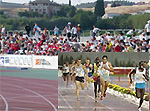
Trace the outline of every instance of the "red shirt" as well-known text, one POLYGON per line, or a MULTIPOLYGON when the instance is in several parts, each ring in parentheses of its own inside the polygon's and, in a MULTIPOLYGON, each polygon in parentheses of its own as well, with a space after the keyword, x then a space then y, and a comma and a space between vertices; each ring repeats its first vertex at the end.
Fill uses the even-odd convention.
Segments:
POLYGON ((14 50, 15 48, 13 43, 11 43, 10 46, 10 50, 14 50))
POLYGON ((37 45, 37 47, 41 47, 42 43, 42 41, 40 41, 37 45))
POLYGON ((120 46, 118 45, 117 45, 114 50, 116 52, 121 52, 122 51, 120 46))
POLYGON ((14 44, 14 49, 15 51, 19 50, 19 44, 17 43, 14 44))

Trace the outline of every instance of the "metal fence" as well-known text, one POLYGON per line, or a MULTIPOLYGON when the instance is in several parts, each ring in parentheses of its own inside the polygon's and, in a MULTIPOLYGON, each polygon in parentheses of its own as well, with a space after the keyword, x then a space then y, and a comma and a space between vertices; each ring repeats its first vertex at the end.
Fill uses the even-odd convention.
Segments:
MULTIPOLYGON (((130 30, 132 29, 114 29, 116 30, 112 29, 106 29, 108 30, 105 29, 97 32, 97 36, 101 34, 103 34, 109 32, 111 33, 109 34, 112 34, 117 35, 121 32, 125 34, 130 30)), ((82 36, 80 37, 87 37, 92 36, 92 30, 83 30, 80 35, 82 36)), ((9 34, 14 34, 16 32, 23 34, 25 31, 26 30, 10 30, 6 32, 7 36, 11 35, 9 34)), ((47 30, 47 34, 50 36, 52 36, 54 33, 54 31, 52 30, 47 30)), ((32 30, 30 33, 31 37, 35 35, 34 34, 32 30)), ((61 34, 64 32, 61 30, 58 32, 61 34)), ((144 30, 142 29, 136 29, 137 33, 139 30, 144 30)))

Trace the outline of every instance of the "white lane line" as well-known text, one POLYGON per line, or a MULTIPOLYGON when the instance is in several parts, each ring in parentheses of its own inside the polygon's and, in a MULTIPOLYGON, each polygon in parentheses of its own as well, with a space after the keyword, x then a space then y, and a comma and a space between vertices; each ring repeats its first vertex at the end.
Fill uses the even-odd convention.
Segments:
POLYGON ((2 79, 14 80, 17 81, 26 82, 34 84, 37 84, 38 86, 41 85, 39 86, 44 86, 55 89, 58 89, 58 87, 53 86, 40 83, 37 83, 28 81, 17 79, 11 78, 7 78, 3 77, 2 79))
MULTIPOLYGON (((7 99, 7 101, 12 101, 13 102, 15 101, 20 102, 33 104, 31 103, 35 104, 38 104, 47 105, 47 103, 35 102, 31 101, 27 101, 16 99, 7 99)), ((51 98, 52 100, 56 98, 51 98)))
POLYGON ((66 103, 72 111, 75 111, 73 109, 63 96, 62 97, 61 93, 58 92, 58 93, 66 103))
MULTIPOLYGON (((95 100, 94 97, 91 96, 82 91, 81 92, 83 93, 94 100, 95 100)), ((106 107, 106 108, 112 110, 110 111, 115 111, 113 110, 109 107, 102 103, 101 102, 102 105, 106 107)), ((75 86, 74 87, 75 89, 75 86)))
MULTIPOLYGON (((108 109, 112 111, 114 111, 114 110, 107 106, 101 102, 101 104, 107 108, 108 109)), ((94 97, 93 97, 89 95, 84 92, 81 93, 83 93, 94 100, 95 100, 94 97)))
POLYGON ((55 111, 57 111, 57 109, 53 104, 52 102, 47 99, 43 96, 36 92, 32 90, 25 88, 22 87, 17 85, 8 84, 8 85, 20 88, 26 90, 35 94, 42 98, 46 101, 52 106, 55 111))
POLYGON ((5 103, 6 106, 5 111, 8 111, 8 104, 5 98, 0 94, 1 97, 5 103))
MULTIPOLYGON (((30 98, 36 98, 40 96, 32 96, 28 95, 30 96, 24 95, 20 96, 14 97, 8 97, 12 99, 16 99, 19 98, 17 99, 30 98)), ((46 97, 50 97, 53 98, 51 97, 55 98, 58 97, 58 93, 56 96, 56 94, 54 95, 42 95, 46 97)), ((10 94, 12 94, 11 92, 10 94)), ((5 92, 5 94, 6 94, 6 93, 5 92)))

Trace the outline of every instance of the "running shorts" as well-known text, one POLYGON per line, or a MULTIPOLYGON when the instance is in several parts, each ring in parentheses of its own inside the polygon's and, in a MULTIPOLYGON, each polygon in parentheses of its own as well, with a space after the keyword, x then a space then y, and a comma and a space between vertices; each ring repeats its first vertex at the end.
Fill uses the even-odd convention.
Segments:
POLYGON ((63 73, 63 77, 64 75, 65 77, 69 75, 69 73, 63 73))
POLYGON ((88 74, 88 77, 91 77, 92 75, 92 73, 90 71, 88 74))
POLYGON ((75 80, 81 82, 85 83, 84 82, 84 77, 82 77, 76 76, 75 80))
POLYGON ((136 88, 141 89, 145 89, 146 85, 145 82, 143 83, 136 83, 135 89, 136 88))

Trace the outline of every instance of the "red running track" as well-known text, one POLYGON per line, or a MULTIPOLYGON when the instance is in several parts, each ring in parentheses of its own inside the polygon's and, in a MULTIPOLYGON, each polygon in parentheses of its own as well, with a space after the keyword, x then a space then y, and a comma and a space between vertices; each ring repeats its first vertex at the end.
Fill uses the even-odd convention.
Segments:
POLYGON ((58 107, 58 81, 56 80, 50 80, 36 79, 26 78, 12 77, 0 76, 0 111, 57 111, 58 107))

